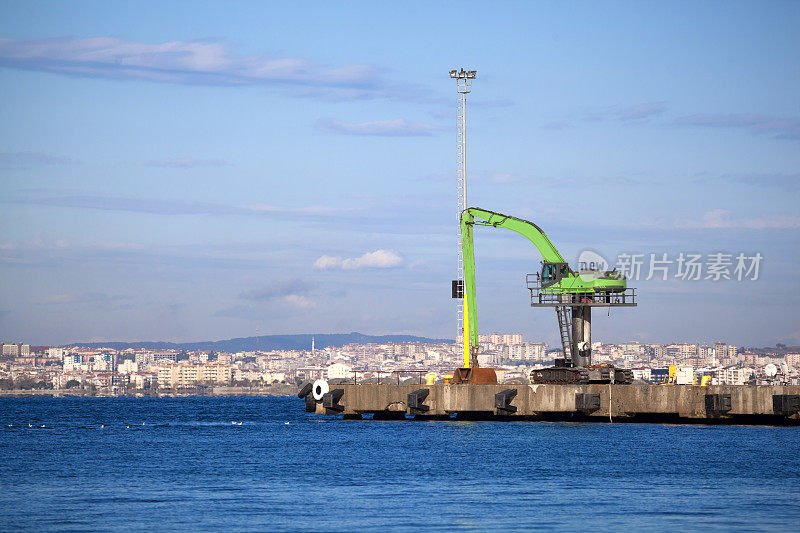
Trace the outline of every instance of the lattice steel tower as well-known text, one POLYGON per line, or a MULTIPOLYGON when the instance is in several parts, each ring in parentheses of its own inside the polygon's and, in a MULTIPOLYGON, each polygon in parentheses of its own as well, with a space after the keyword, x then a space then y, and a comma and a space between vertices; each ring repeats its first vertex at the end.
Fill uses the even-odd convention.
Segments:
MULTIPOLYGON (((476 79, 476 70, 467 71, 463 69, 459 70, 449 70, 450 77, 456 80, 459 97, 458 105, 457 160, 458 165, 457 184, 458 209, 457 218, 458 237, 457 244, 457 278, 459 286, 463 288, 464 273, 463 268, 462 243, 460 224, 461 212, 467 208, 466 155, 466 96, 471 90, 472 80, 476 79)), ((457 318, 458 337, 465 343, 465 367, 469 367, 469 361, 467 356, 468 348, 468 342, 464 334, 464 319, 466 300, 462 298, 462 305, 458 305, 457 318)))

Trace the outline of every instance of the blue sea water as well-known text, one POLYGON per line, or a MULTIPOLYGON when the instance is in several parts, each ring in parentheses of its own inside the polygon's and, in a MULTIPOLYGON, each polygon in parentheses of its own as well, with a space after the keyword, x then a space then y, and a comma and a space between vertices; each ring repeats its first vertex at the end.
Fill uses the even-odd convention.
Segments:
POLYGON ((731 529, 800 531, 800 428, 780 427, 632 425, 622 424, 378 421, 345 421, 304 413, 302 400, 293 397, 187 398, 45 398, 0 398, 0 530, 54 531, 163 530, 288 530, 441 529, 508 530, 731 529))

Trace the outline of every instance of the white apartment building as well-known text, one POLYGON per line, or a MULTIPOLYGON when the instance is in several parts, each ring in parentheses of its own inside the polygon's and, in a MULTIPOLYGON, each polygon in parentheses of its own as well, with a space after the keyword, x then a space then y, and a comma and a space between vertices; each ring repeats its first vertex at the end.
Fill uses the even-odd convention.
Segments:
POLYGON ((511 360, 529 360, 540 361, 546 358, 547 345, 543 343, 520 343, 516 344, 508 345, 508 355, 511 360))
POLYGON ((638 356, 641 350, 641 346, 640 342, 636 341, 631 341, 621 345, 624 354, 638 356))
POLYGON ((138 389, 152 388, 155 384, 157 379, 156 374, 152 373, 134 373, 129 376, 129 381, 131 385, 138 389))
POLYGON ((724 384, 729 385, 744 385, 749 378, 755 373, 755 369, 746 367, 744 368, 726 368, 722 374, 724 377, 724 384))
POLYGON ((738 354, 738 347, 732 345, 728 345, 727 348, 727 356, 729 359, 733 359, 737 358, 738 354))
POLYGON ((697 344, 679 343, 664 346, 664 356, 674 358, 678 360, 683 360, 689 357, 697 356, 697 344))
POLYGON ((313 367, 305 367, 297 368, 294 375, 304 381, 313 381, 317 379, 324 379, 327 374, 326 369, 322 367, 315 366, 313 367))
POLYGON ((693 367, 689 366, 682 365, 678 365, 676 369, 675 376, 675 384, 682 385, 690 385, 694 384, 694 376, 693 367))
POLYGON ((88 365, 83 363, 80 356, 76 354, 65 355, 63 361, 63 373, 76 372, 88 372, 89 370, 88 365))
POLYGON ((85 382, 85 375, 80 372, 69 372, 67 373, 57 374, 53 376, 52 380, 54 388, 58 389, 62 389, 66 388, 66 384, 70 381, 75 380, 82 384, 85 382))
POLYGON ((353 377, 352 366, 340 361, 337 361, 327 367, 327 379, 350 379, 353 377))
POLYGON ((117 371, 122 374, 131 374, 139 372, 139 364, 132 360, 127 359, 118 365, 117 371))
POLYGON ((709 346, 697 346, 697 357, 701 365, 705 365, 710 364, 713 358, 713 348, 709 346))
POLYGON ((185 364, 176 364, 172 363, 155 367, 159 387, 167 387, 172 388, 179 387, 194 387, 201 383, 226 384, 230 382, 232 377, 232 369, 230 365, 222 365, 215 363, 201 365, 185 364))
MULTIPOLYGON (((488 340, 491 344, 500 345, 515 345, 523 343, 523 338, 522 334, 492 334, 488 336, 488 340)), ((479 343, 480 341, 480 335, 479 337, 479 343)))
POLYGON ((15 344, 8 344, 2 343, 2 356, 11 356, 15 357, 19 355, 19 347, 15 344))
POLYGON ((134 356, 134 360, 139 366, 143 367, 154 362, 154 354, 147 352, 137 352, 134 356))
POLYGON ((426 359, 434 361, 434 362, 438 362, 442 361, 443 357, 441 352, 437 350, 426 349, 426 359))
POLYGON ((48 357, 52 358, 63 359, 63 358, 65 354, 65 350, 62 348, 56 347, 52 347, 48 349, 48 357))
POLYGON ((260 381, 266 384, 270 384, 276 381, 280 382, 286 380, 286 374, 283 372, 274 372, 255 370, 247 370, 237 369, 234 373, 234 381, 242 381, 247 380, 251 382, 256 382, 260 381))

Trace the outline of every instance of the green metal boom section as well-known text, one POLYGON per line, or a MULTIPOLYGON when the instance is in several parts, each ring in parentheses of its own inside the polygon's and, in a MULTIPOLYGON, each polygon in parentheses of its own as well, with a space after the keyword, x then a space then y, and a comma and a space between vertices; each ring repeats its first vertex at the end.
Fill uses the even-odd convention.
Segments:
POLYGON ((614 271, 608 272, 576 273, 571 270, 563 257, 543 231, 536 225, 530 221, 475 207, 471 207, 461 212, 462 251, 464 262, 464 296, 468 310, 469 339, 473 352, 477 350, 478 344, 477 312, 473 228, 477 225, 508 229, 520 234, 531 242, 537 249, 543 258, 542 281, 542 292, 553 293, 571 293, 576 294, 600 292, 623 292, 626 288, 626 279, 614 271))

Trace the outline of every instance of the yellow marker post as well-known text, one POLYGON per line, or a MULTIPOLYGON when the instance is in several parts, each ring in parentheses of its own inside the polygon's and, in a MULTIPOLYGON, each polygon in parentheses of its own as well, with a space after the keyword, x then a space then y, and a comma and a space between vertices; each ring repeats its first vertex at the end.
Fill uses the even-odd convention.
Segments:
POLYGON ((467 299, 464 296, 463 305, 463 346, 464 368, 470 368, 470 346, 469 323, 467 299))

